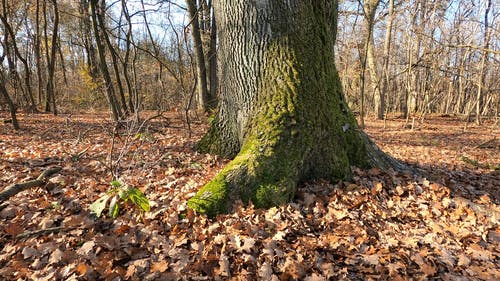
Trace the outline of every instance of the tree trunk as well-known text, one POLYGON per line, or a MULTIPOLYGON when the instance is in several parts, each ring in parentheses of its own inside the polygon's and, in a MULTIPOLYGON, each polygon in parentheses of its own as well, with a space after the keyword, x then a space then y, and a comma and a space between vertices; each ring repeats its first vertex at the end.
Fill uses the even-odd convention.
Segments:
POLYGON ((381 152, 357 126, 356 122, 343 97, 339 77, 335 67, 333 50, 337 24, 337 1, 303 1, 299 0, 283 1, 270 0, 258 1, 235 0, 215 2, 220 44, 218 56, 220 68, 220 107, 214 124, 198 146, 202 150, 227 156, 236 156, 215 178, 201 189, 188 203, 189 207, 210 216, 231 210, 231 203, 240 198, 246 203, 250 201, 257 207, 270 207, 288 202, 293 198, 299 182, 320 178, 332 180, 351 178, 350 165, 361 167, 403 168, 398 162, 381 152))
POLYGON ((97 18, 100 28, 102 32, 102 37, 107 46, 111 56, 113 69, 115 74, 116 84, 118 88, 118 96, 120 100, 121 104, 121 108, 127 116, 129 112, 128 113, 127 103, 125 97, 124 90, 121 78, 121 74, 119 68, 118 59, 118 55, 109 37, 108 32, 106 27, 105 16, 105 1, 101 0, 101 6, 100 4, 101 11, 97 13, 97 18))
POLYGON ((0 92, 7 104, 8 105, 12 121, 12 124, 15 130, 19 130, 20 128, 17 118, 16 111, 17 111, 16 107, 9 94, 8 93, 7 89, 5 86, 5 80, 2 74, 0 77, 0 92))
MULTIPOLYGON (((32 92, 31 85, 31 70, 28 62, 26 58, 22 56, 17 44, 16 40, 16 36, 11 26, 8 21, 6 9, 7 9, 5 0, 3 0, 2 3, 4 13, 0 17, 2 23, 3 23, 5 31, 9 34, 12 39, 11 44, 14 50, 16 57, 20 60, 24 67, 25 71, 24 77, 24 81, 26 89, 24 94, 28 103, 27 106, 30 112, 37 112, 36 107, 32 92)), ((7 35, 4 41, 7 41, 8 37, 7 35)))
POLYGON ((209 85, 210 91, 209 89, 210 98, 214 101, 211 103, 215 104, 217 99, 218 78, 217 75, 217 31, 216 20, 214 15, 210 15, 210 36, 209 49, 207 54, 208 60, 208 75, 209 85))
POLYGON ((198 13, 198 8, 195 0, 186 0, 189 14, 191 22, 191 32, 193 40, 194 46, 194 50, 196 59, 196 63, 198 95, 198 109, 204 111, 208 110, 210 107, 210 96, 208 91, 207 76, 207 69, 206 67, 202 41, 201 37, 199 20, 198 13))
POLYGON ((56 57, 58 32, 59 16, 58 6, 56 0, 52 0, 53 4, 54 18, 52 34, 51 43, 50 55, 47 56, 48 73, 47 80, 46 88, 47 94, 47 101, 46 111, 50 111, 55 115, 57 115, 57 110, 55 98, 54 76, 55 72, 56 57), (52 109, 48 110, 47 109, 52 109))
POLYGON ((125 54, 122 63, 123 72, 127 87, 128 93, 128 102, 131 113, 138 112, 139 108, 137 104, 134 104, 134 98, 136 94, 135 87, 136 86, 132 87, 132 83, 130 77, 129 70, 130 54, 133 37, 132 39, 132 23, 125 0, 121 0, 122 8, 122 12, 127 22, 127 26, 128 28, 125 37, 126 37, 125 42, 126 42, 125 49, 125 54))
POLYGON ((379 83, 379 77, 377 73, 377 69, 375 57, 375 51, 373 31, 375 15, 378 6, 381 0, 371 0, 369 1, 364 1, 363 10, 364 8, 364 15, 367 29, 366 34, 366 40, 365 45, 366 51, 366 57, 368 69, 370 76, 370 85, 373 92, 374 99, 375 105, 375 112, 378 119, 383 119, 384 114, 385 98, 384 93, 380 90, 379 83))
POLYGON ((114 88, 110 74, 107 65, 105 53, 105 47, 102 43, 99 29, 98 18, 97 14, 99 11, 99 5, 98 0, 91 0, 90 3, 92 22, 94 34, 96 41, 99 57, 100 62, 99 63, 100 69, 104 79, 105 83, 106 93, 109 105, 112 111, 113 118, 116 122, 122 118, 122 114, 121 109, 117 101, 115 94, 114 88))
POLYGON ((81 28, 81 32, 82 40, 84 45, 87 68, 90 75, 94 80, 98 78, 99 70, 96 56, 96 52, 93 41, 92 36, 92 25, 91 16, 89 12, 89 0, 79 0, 79 23, 81 28))
POLYGON ((481 117, 482 109, 484 105, 484 88, 486 73, 485 69, 487 64, 489 43, 489 24, 488 17, 492 4, 491 0, 488 0, 484 15, 484 43, 483 41, 484 50, 482 51, 482 55, 479 69, 479 73, 477 90, 476 103, 476 124, 481 125, 481 117))
POLYGON ((37 74, 37 92, 38 104, 41 104, 44 94, 43 95, 42 74, 42 68, 41 49, 41 45, 40 22, 40 0, 37 0, 36 3, 35 14, 36 12, 35 19, 35 39, 34 46, 35 52, 34 50, 36 68, 37 74))
MULTIPOLYGON (((382 108, 379 110, 382 111, 382 116, 386 110, 385 105, 385 99, 388 92, 390 80, 389 68, 390 54, 391 49, 392 29, 394 17, 394 0, 389 0, 388 16, 387 20, 387 24, 384 43, 383 67, 383 73, 381 94, 380 99, 382 108)), ((378 118, 380 116, 377 114, 378 118)))

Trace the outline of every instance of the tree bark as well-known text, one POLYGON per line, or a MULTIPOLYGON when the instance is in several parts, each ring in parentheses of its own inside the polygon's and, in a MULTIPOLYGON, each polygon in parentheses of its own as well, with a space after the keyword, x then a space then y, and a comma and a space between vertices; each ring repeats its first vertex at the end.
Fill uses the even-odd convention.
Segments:
MULTIPOLYGON (((394 18, 394 0, 389 0, 388 16, 387 20, 387 24, 384 43, 383 67, 383 73, 381 95, 381 102, 382 108, 380 108, 384 115, 385 109, 385 98, 387 94, 389 87, 390 80, 389 73, 389 65, 391 45, 392 31, 393 22, 394 18)), ((376 116, 380 117, 379 115, 376 116)))
POLYGON ((34 52, 35 60, 37 75, 37 92, 38 104, 41 104, 44 95, 43 91, 42 80, 43 82, 42 75, 42 68, 41 49, 41 45, 40 22, 40 0, 36 0, 35 17, 35 33, 34 52))
POLYGON ((210 96, 208 91, 207 76, 207 70, 205 61, 205 57, 203 49, 203 45, 200 30, 200 26, 198 14, 198 8, 195 0, 186 0, 188 8, 189 15, 191 20, 191 32, 193 40, 194 45, 194 49, 196 60, 196 73, 198 96, 198 110, 207 111, 210 107, 210 96))
POLYGON ((57 45, 59 18, 59 13, 58 9, 57 0, 52 0, 53 4, 54 19, 53 26, 51 42, 50 56, 47 52, 47 61, 48 71, 46 88, 47 96, 46 107, 46 111, 51 111, 55 115, 57 115, 57 110, 55 96, 54 76, 55 72, 56 57, 57 45))
POLYGON ((275 0, 259 1, 234 0, 230 1, 217 1, 215 5, 220 41, 219 54, 220 76, 220 107, 214 124, 199 145, 202 150, 227 156, 237 156, 217 176, 188 201, 189 207, 212 216, 231 210, 231 205, 237 198, 246 203, 251 201, 257 207, 268 207, 286 203, 292 200, 299 182, 320 178, 332 180, 347 179, 351 177, 350 165, 366 168, 376 166, 386 169, 391 167, 403 168, 399 163, 379 150, 357 126, 356 121, 346 103, 341 90, 340 80, 335 66, 333 49, 336 35, 338 1, 327 0, 317 1, 279 1, 275 0))
POLYGON ((116 98, 115 92, 113 84, 107 65, 106 61, 105 48, 101 39, 99 28, 98 18, 97 14, 99 11, 99 5, 98 0, 90 0, 91 15, 92 19, 92 24, 97 46, 99 57, 100 62, 99 63, 100 69, 104 79, 105 83, 106 93, 109 105, 112 111, 114 121, 119 121, 122 117, 122 112, 120 107, 116 98))
MULTIPOLYGON (((215 16, 212 13, 210 16, 210 36, 209 49, 207 54, 208 60, 208 70, 209 90, 210 98, 214 101, 211 103, 215 104, 217 99, 218 78, 217 75, 217 28, 215 16)), ((212 4, 210 4, 210 10, 213 10, 212 4)))
MULTIPOLYGON (((26 58, 22 56, 17 44, 16 40, 16 36, 11 26, 8 21, 7 16, 7 9, 5 0, 3 0, 2 3, 3 9, 3 13, 0 17, 0 19, 4 26, 5 32, 9 34, 12 39, 12 43, 11 44, 14 50, 16 57, 21 61, 23 65, 25 70, 24 81, 26 89, 24 94, 26 95, 26 99, 28 103, 28 108, 30 112, 37 112, 36 107, 32 92, 31 85, 31 70, 28 62, 26 58)), ((4 41, 7 41, 7 35, 4 41)))
POLYGON ((121 108, 127 116, 129 112, 128 113, 127 103, 125 97, 124 90, 121 78, 121 74, 119 68, 118 59, 118 55, 109 37, 108 32, 106 27, 105 16, 105 1, 101 0, 101 6, 100 4, 101 11, 97 13, 97 17, 100 28, 102 32, 102 37, 107 46, 111 56, 113 69, 115 74, 116 84, 118 88, 118 96, 120 100, 121 104, 121 108))
POLYGON ((123 72, 128 92, 128 102, 131 113, 138 112, 139 108, 138 104, 134 103, 135 98, 136 94, 136 86, 132 87, 132 83, 130 77, 129 70, 130 54, 133 37, 132 39, 132 23, 127 6, 125 0, 121 0, 122 8, 122 12, 127 22, 127 26, 128 28, 126 34, 126 38, 125 53, 124 58, 122 62, 123 72))
POLYGON ((479 72, 476 101, 476 124, 481 125, 481 115, 484 104, 484 88, 486 73, 486 67, 488 59, 488 51, 490 39, 489 38, 489 23, 488 18, 490 10, 492 5, 492 1, 488 0, 486 6, 484 17, 484 40, 483 44, 484 50, 482 51, 481 64, 480 62, 479 72))
POLYGON ((0 78, 0 92, 7 104, 9 109, 12 121, 12 124, 15 130, 19 130, 20 128, 17 118, 17 116, 16 111, 17 111, 16 107, 9 94, 6 87, 5 86, 5 80, 2 73, 1 73, 0 78))
POLYGON ((0 192, 0 203, 17 194, 25 190, 35 187, 44 185, 51 176, 63 169, 60 167, 53 167, 46 170, 39 175, 37 179, 20 183, 10 185, 0 192))
POLYGON ((366 51, 366 57, 368 69, 370 76, 370 84, 372 91, 374 99, 375 105, 375 112, 378 119, 383 119, 384 116, 385 98, 384 92, 381 91, 379 85, 379 76, 377 73, 377 67, 375 57, 375 46, 373 32, 374 23, 376 11, 379 4, 381 0, 370 0, 368 1, 364 1, 363 7, 364 11, 364 16, 367 30, 366 33, 366 40, 365 45, 366 51))

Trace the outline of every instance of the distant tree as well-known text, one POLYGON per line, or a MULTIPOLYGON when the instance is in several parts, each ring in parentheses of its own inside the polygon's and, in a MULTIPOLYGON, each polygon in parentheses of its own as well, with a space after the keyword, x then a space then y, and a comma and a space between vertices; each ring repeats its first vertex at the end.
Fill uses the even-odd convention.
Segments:
POLYGON ((50 44, 48 40, 47 29, 47 12, 46 8, 44 13, 45 21, 44 27, 45 33, 46 56, 47 64, 47 74, 46 95, 45 112, 51 112, 55 115, 57 115, 56 96, 55 97, 56 91, 54 83, 56 66, 57 51, 59 24, 59 12, 58 7, 57 0, 52 0, 53 12, 53 23, 52 34, 50 44), (50 52, 48 47, 48 46, 50 46, 50 52))
POLYGON ((202 39, 200 29, 200 25, 198 13, 198 6, 196 0, 186 0, 189 15, 190 19, 191 34, 193 39, 194 46, 194 50, 196 61, 195 63, 196 67, 196 73, 198 96, 198 109, 204 111, 208 110, 210 106, 210 94, 208 89, 207 76, 207 69, 206 65, 202 39))
POLYGON ((90 4, 92 21, 93 30, 98 52, 99 58, 99 66, 104 79, 105 84, 105 88, 107 99, 113 115, 113 119, 117 121, 123 118, 123 112, 117 99, 113 83, 107 64, 106 55, 106 51, 103 38, 101 32, 105 32, 107 31, 100 28, 100 20, 105 16, 101 14, 104 12, 102 2, 100 5, 99 0, 90 0, 90 4))

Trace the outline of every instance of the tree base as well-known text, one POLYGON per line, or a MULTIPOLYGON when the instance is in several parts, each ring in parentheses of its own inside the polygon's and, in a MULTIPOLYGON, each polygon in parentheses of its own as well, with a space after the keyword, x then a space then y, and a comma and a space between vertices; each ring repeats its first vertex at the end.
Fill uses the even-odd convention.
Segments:
POLYGON ((239 153, 218 175, 202 188, 198 192, 195 196, 188 201, 188 207, 212 217, 220 213, 226 213, 230 211, 234 202, 241 200, 245 203, 252 202, 256 208, 266 208, 287 203, 294 197, 301 167, 300 162, 293 160, 293 157, 287 156, 283 156, 281 150, 276 147, 264 148, 260 142, 254 139, 246 142, 239 153))
MULTIPOLYGON (((256 139, 250 139, 245 144, 238 155, 213 179, 199 190, 197 194, 188 201, 188 207, 200 213, 206 213, 210 218, 218 214, 231 212, 233 204, 241 200, 245 204, 252 202, 256 208, 267 208, 288 203, 294 198, 297 186, 300 181, 311 180, 320 178, 334 181, 339 180, 348 180, 351 175, 350 167, 344 163, 331 163, 327 164, 323 161, 308 163, 304 159, 306 148, 300 147, 295 150, 281 145, 275 145, 267 147, 261 142, 256 139)), ((363 131, 357 131, 358 154, 360 152, 359 147, 364 147, 362 155, 358 155, 357 163, 366 163, 362 168, 376 167, 387 170, 416 172, 411 168, 386 154, 377 147, 363 131)), ((328 154, 328 148, 323 148, 321 152, 328 154)), ((328 157, 322 156, 327 159, 337 159, 334 157, 328 157)))

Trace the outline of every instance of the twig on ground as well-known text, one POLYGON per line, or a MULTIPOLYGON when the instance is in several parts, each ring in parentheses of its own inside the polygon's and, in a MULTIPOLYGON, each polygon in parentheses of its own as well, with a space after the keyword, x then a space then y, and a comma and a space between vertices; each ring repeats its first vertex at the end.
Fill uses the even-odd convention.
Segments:
POLYGON ((43 229, 36 230, 32 231, 28 231, 20 234, 16 236, 16 239, 29 238, 27 237, 42 235, 64 231, 76 229, 76 227, 68 227, 61 226, 57 227, 54 227, 43 229))
POLYGON ((478 145, 474 147, 474 149, 481 148, 485 148, 490 144, 496 141, 496 137, 495 137, 491 139, 481 143, 481 144, 478 145))

